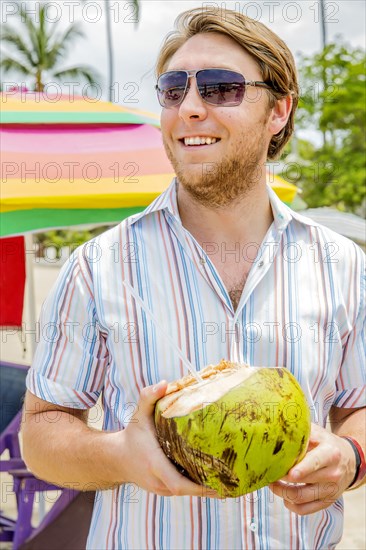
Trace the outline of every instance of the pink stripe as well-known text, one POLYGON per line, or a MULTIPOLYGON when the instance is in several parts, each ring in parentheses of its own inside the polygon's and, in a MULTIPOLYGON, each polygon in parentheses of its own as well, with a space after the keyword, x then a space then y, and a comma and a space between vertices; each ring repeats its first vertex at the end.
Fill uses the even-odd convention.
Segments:
POLYGON ((90 128, 78 127, 74 129, 58 127, 33 129, 29 128, 1 129, 1 145, 2 151, 9 151, 21 153, 43 152, 52 153, 94 153, 120 151, 139 150, 159 147, 163 148, 160 130, 152 126, 144 125, 124 125, 117 128, 90 128))

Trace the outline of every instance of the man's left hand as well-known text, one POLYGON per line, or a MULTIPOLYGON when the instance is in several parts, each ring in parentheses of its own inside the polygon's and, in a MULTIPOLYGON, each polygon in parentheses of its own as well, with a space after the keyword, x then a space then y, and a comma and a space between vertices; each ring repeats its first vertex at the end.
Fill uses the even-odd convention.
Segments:
POLYGON ((284 499, 285 506, 290 510, 300 515, 310 514, 326 508, 339 498, 352 482, 354 477, 356 464, 354 452, 349 442, 317 425, 312 423, 309 445, 305 457, 289 471, 285 477, 270 486, 274 494, 284 499), (301 485, 292 485, 288 483, 295 483, 301 485))

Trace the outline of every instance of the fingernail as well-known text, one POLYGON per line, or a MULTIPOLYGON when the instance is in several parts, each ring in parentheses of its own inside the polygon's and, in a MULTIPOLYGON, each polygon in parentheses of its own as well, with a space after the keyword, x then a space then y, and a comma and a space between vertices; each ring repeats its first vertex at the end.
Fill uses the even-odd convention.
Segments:
POLYGON ((153 387, 153 392, 155 393, 159 391, 159 390, 165 382, 166 381, 161 381, 153 387))
POLYGON ((301 477, 301 472, 298 470, 294 470, 292 474, 292 478, 297 479, 301 477))

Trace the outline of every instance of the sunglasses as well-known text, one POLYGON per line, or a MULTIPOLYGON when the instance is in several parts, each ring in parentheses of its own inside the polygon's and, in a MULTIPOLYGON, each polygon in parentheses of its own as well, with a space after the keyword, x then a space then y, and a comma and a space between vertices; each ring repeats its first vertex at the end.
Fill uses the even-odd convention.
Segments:
POLYGON ((253 86, 271 89, 271 86, 262 81, 249 81, 241 74, 230 70, 217 68, 207 68, 209 69, 191 70, 178 70, 165 72, 159 76, 157 83, 155 87, 160 105, 165 108, 170 108, 179 105, 183 100, 189 88, 189 78, 195 76, 197 88, 202 100, 211 105, 220 106, 235 106, 240 105, 243 100, 246 86, 253 86))

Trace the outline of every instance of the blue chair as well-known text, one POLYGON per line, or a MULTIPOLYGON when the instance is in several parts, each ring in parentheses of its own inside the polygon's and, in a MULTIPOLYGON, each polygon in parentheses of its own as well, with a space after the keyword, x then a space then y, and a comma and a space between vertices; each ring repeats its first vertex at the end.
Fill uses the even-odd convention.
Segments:
POLYGON ((28 367, 11 363, 0 362, 0 455, 7 450, 9 454, 9 458, 0 462, 0 471, 9 473, 13 480, 13 491, 16 497, 17 509, 17 516, 15 520, 7 516, 0 510, 0 542, 13 542, 13 550, 82 550, 85 546, 91 518, 95 493, 91 492, 80 493, 77 491, 60 487, 37 478, 28 470, 21 456, 21 451, 19 441, 19 433, 25 388, 25 380, 28 367), (36 494, 47 491, 59 491, 60 495, 37 527, 33 527, 31 522, 36 494))

